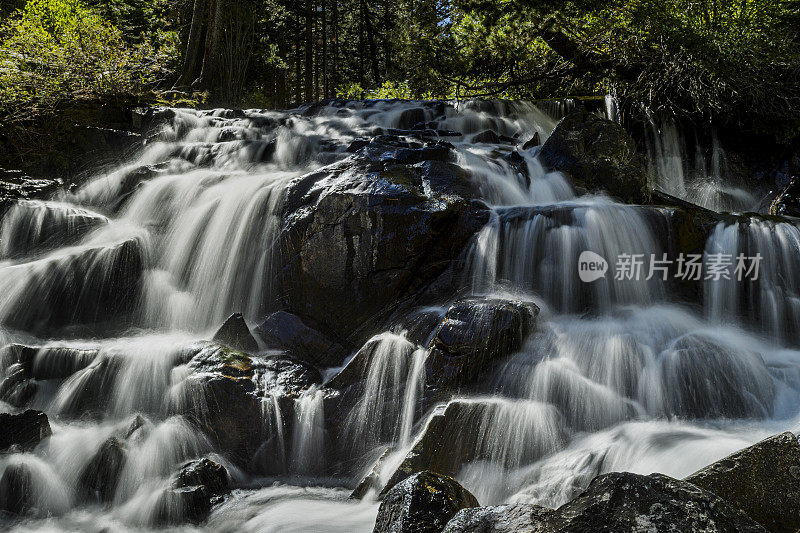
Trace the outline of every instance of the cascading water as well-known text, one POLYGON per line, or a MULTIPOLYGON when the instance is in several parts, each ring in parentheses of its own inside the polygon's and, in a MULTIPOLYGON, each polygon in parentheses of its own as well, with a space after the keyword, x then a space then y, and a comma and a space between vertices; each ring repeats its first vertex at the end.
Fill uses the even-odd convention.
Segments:
MULTIPOLYGON (((0 226, 0 411, 18 412, 17 404, 43 410, 50 415, 54 434, 31 451, 14 451, 0 457, 0 509, 19 479, 31 480, 23 529, 123 530, 184 521, 175 473, 188 461, 207 456, 224 465, 239 489, 214 507, 206 525, 213 530, 371 530, 377 508, 374 493, 361 503, 346 499, 364 467, 388 448, 377 476, 385 482, 436 417, 444 417, 445 433, 462 444, 452 473, 485 504, 522 501, 555 507, 581 491, 596 474, 616 470, 683 475, 769 434, 799 427, 800 353, 796 349, 800 304, 795 269, 800 253, 798 227, 755 219, 719 224, 705 244, 705 254, 762 254, 761 276, 755 281, 704 280, 702 312, 676 303, 668 283, 642 266, 642 280, 615 278, 617 261, 626 254, 660 258, 674 248, 673 236, 661 231, 669 215, 657 208, 617 204, 605 196, 577 195, 563 175, 545 170, 537 158, 539 147, 520 148, 536 134, 543 142, 571 103, 475 102, 420 107, 410 102, 356 102, 288 112, 176 111, 133 160, 54 200, 18 202, 4 213, 0 226), (376 335, 341 369, 322 369, 329 380, 264 348, 246 353, 209 346, 210 333, 232 313, 240 311, 251 325, 279 307, 284 295, 275 284, 284 244, 279 241, 288 187, 299 178, 347 159, 358 141, 389 133, 405 136, 413 127, 446 142, 491 215, 462 254, 463 271, 453 276, 461 291, 476 297, 535 301, 541 309, 536 328, 511 356, 497 363, 475 384, 446 399, 430 395, 428 370, 449 302, 422 310, 414 328, 398 318, 390 330, 376 335), (112 487, 87 478, 87 469, 101 453, 114 453, 124 450, 112 487), (575 268, 585 250, 606 259, 609 272, 594 282, 581 281, 575 268), (283 377, 286 367, 309 381, 298 388, 283 377), (343 396, 331 395, 331 386, 349 376, 343 396), (242 425, 254 428, 256 443, 237 432, 242 425), (220 412, 228 397, 237 398, 236 408, 220 412), (345 415, 330 421, 342 404, 350 405, 345 415), (87 492, 102 503, 86 505, 87 492)), ((675 196, 698 198, 685 170, 686 144, 664 124, 651 150, 662 188, 675 196)), ((722 152, 716 149, 700 174, 722 176, 722 152)), ((617 107, 608 99, 605 113, 614 120, 617 107)))
POLYGON ((654 187, 658 190, 707 208, 717 211, 735 211, 739 212, 756 210, 758 203, 752 192, 746 190, 732 179, 726 155, 715 134, 711 138, 710 148, 706 149, 694 138, 692 143, 673 120, 660 120, 649 113, 649 123, 646 135, 649 168, 650 174, 655 178, 654 187))

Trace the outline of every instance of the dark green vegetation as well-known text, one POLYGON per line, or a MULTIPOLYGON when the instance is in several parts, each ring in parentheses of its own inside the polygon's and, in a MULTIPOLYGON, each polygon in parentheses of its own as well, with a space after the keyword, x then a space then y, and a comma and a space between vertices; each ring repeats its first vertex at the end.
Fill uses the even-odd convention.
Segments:
POLYGON ((189 100, 235 105, 283 106, 333 96, 431 98, 482 96, 513 98, 545 98, 570 95, 599 96, 609 92, 617 94, 628 112, 642 104, 652 110, 776 131, 783 140, 797 135, 800 92, 798 86, 800 9, 797 0, 632 0, 610 3, 587 0, 559 3, 532 0, 321 0, 111 0, 11 0, 3 3, 0 57, 0 112, 4 121, 26 118, 74 100, 180 100, 184 95, 164 92, 172 88, 203 94, 189 100))

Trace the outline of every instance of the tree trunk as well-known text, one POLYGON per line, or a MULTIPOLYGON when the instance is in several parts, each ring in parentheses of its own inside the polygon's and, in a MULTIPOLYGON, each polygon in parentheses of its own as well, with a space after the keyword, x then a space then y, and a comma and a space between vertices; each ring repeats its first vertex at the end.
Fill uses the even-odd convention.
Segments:
POLYGON ((192 87, 200 89, 209 88, 216 74, 216 69, 220 53, 220 44, 223 22, 223 14, 226 7, 226 0, 213 0, 212 10, 207 32, 207 45, 206 52, 200 76, 193 82, 192 87))
POLYGON ((326 99, 330 97, 329 90, 327 60, 327 41, 328 37, 327 32, 327 23, 326 0, 321 0, 322 34, 322 57, 323 97, 326 99))
POLYGON ((306 0, 305 5, 305 15, 306 17, 305 24, 305 97, 308 102, 313 101, 313 70, 314 66, 313 61, 313 25, 312 4, 312 0, 306 0))
POLYGON ((370 51, 371 63, 375 83, 379 84, 381 80, 379 70, 379 60, 375 42, 374 35, 368 5, 362 0, 367 37, 370 51))
POLYGON ((195 0, 188 39, 181 73, 174 87, 184 87, 189 85, 196 75, 197 67, 203 34, 206 0, 195 0))

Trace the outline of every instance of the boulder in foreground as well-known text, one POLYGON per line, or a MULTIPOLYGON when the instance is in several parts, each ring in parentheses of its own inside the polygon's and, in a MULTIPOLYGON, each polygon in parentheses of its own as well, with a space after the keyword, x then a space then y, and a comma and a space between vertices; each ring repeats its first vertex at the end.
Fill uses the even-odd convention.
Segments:
POLYGON ((474 496, 453 479, 430 471, 426 471, 414 475, 394 487, 386 496, 380 506, 375 524, 374 533, 439 533, 459 510, 471 507, 477 507, 478 503, 474 496))
POLYGON ((771 531, 800 531, 800 446, 797 437, 788 431, 752 445, 706 467, 686 478, 690 482, 717 495, 743 511, 750 517, 771 531))

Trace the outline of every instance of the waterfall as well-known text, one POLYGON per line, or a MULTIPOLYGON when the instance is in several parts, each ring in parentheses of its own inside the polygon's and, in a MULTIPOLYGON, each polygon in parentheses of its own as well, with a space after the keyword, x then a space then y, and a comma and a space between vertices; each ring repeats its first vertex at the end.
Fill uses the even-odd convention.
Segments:
MULTIPOLYGON (((347 500, 361 467, 382 487, 435 426, 442 424, 434 463, 463 483, 485 505, 522 501, 556 507, 582 491, 595 475, 615 470, 683 476, 769 434, 800 427, 800 273, 800 230, 796 224, 749 216, 722 215, 703 246, 705 267, 716 257, 760 256, 758 278, 701 279, 690 306, 673 282, 647 270, 652 258, 673 257, 678 245, 667 208, 623 204, 573 188, 565 175, 544 168, 537 154, 558 120, 578 104, 570 100, 532 103, 472 100, 459 102, 333 101, 286 111, 162 109, 166 118, 136 154, 53 199, 10 202, 0 218, 0 411, 16 413, 28 407, 46 411, 54 433, 32 449, 14 449, 0 456, 0 512, 20 503, 19 482, 29 487, 23 513, 29 529, 140 529, 189 520, 174 478, 187 462, 209 457, 227 469, 237 490, 214 501, 210 516, 198 529, 321 529, 371 530, 377 506, 374 489, 363 503, 347 500), (354 334, 289 306, 283 267, 292 247, 283 236, 299 195, 312 199, 303 209, 325 208, 322 200, 345 203, 335 185, 324 199, 314 196, 355 159, 389 139, 412 146, 446 148, 447 159, 408 163, 364 158, 364 184, 401 165, 411 173, 440 162, 489 218, 451 257, 436 256, 433 280, 409 266, 393 264, 381 273, 388 285, 407 274, 414 294, 367 319, 354 334), (491 325, 446 316, 453 305, 483 300, 535 302, 540 310, 526 337, 505 350, 474 350, 491 325), (279 331, 274 343, 258 338, 252 354, 209 340, 229 315, 240 312, 251 327, 276 310, 294 313, 300 331, 279 331), (492 351, 474 380, 444 386, 426 365, 449 318, 454 350, 446 363, 472 365, 476 353, 492 351), (113 484, 90 484, 85 472, 115 453, 113 484), (595 280, 582 279, 580 268, 585 253, 606 265, 595 280), (330 353, 333 343, 351 358, 315 366, 317 351, 330 353), (625 259, 643 258, 636 275, 618 275, 625 259)), ((745 211, 755 203, 736 181, 717 138, 704 145, 672 122, 651 120, 648 135, 649 164, 660 190, 716 210, 745 211)), ((355 232, 340 254, 325 243, 294 258, 304 274, 309 253, 352 259, 357 276, 366 234, 355 232)), ((393 228, 350 218, 374 236, 391 241, 393 228)), ((618 103, 609 96, 594 111, 619 124, 618 103)), ((443 199, 430 196, 435 219, 443 199)))
POLYGON ((656 277, 646 280, 649 273, 642 269, 642 279, 616 279, 613 270, 616 262, 623 254, 660 257, 666 251, 654 235, 649 218, 662 216, 656 212, 650 213, 641 208, 618 205, 602 198, 535 207, 523 206, 498 210, 477 237, 468 255, 473 289, 477 293, 491 291, 505 281, 520 290, 540 293, 558 310, 575 312, 591 306, 607 309, 616 304, 655 302, 664 295, 663 278, 656 277), (612 270, 604 277, 591 284, 582 282, 577 275, 578 259, 585 250, 597 253, 609 263, 612 270))
POLYGON ((410 438, 412 425, 415 419, 416 402, 424 386, 424 363, 425 351, 406 339, 402 334, 383 332, 367 343, 369 347, 369 359, 365 373, 363 389, 356 404, 350 412, 345 423, 344 430, 345 438, 354 448, 364 452, 379 445, 397 443, 405 446, 410 438))
POLYGON ((784 221, 779 223, 751 218, 745 221, 728 224, 720 222, 707 242, 705 253, 706 258, 713 254, 721 254, 730 265, 730 274, 726 277, 706 279, 704 283, 705 309, 713 321, 738 323, 749 329, 765 333, 778 342, 798 342, 800 330, 800 299, 798 266, 800 262, 800 228, 784 221))
POLYGON ((758 202, 751 191, 746 190, 732 178, 725 151, 720 144, 715 132, 711 136, 710 146, 703 147, 694 132, 692 144, 673 119, 660 120, 648 112, 649 121, 646 134, 649 171, 655 178, 655 189, 659 190, 715 211, 743 211, 754 210, 758 202))
POLYGON ((324 401, 323 392, 315 387, 313 387, 303 393, 295 402, 295 418, 292 438, 290 464, 292 471, 299 474, 319 474, 324 467, 325 445, 325 434, 324 401))

